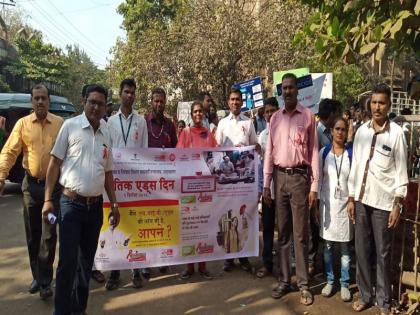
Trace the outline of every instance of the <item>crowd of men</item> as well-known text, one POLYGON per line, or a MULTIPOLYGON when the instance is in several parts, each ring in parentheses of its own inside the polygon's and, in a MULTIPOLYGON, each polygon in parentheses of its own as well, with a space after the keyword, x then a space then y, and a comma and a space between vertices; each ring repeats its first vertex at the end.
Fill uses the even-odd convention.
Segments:
MULTIPOLYGON (((273 273, 274 263, 273 258, 275 221, 278 228, 278 285, 272 292, 272 298, 281 298, 293 289, 291 277, 294 265, 301 304, 310 305, 315 300, 308 284, 314 270, 320 237, 326 228, 317 216, 318 203, 322 192, 324 179, 331 175, 331 170, 337 171, 338 183, 326 198, 340 199, 346 210, 345 223, 355 227, 355 256, 357 269, 356 280, 361 296, 353 305, 354 311, 361 311, 377 303, 382 314, 389 314, 391 298, 390 265, 391 230, 397 226, 403 199, 407 192, 407 147, 403 130, 388 118, 391 102, 389 87, 382 84, 373 89, 371 97, 361 108, 352 108, 339 117, 340 103, 333 100, 324 100, 319 104, 318 121, 310 110, 298 103, 297 77, 289 72, 282 77, 282 92, 284 104, 280 109, 276 97, 267 98, 256 116, 252 119, 241 112, 242 92, 233 88, 228 97, 229 115, 218 122, 209 92, 203 92, 197 97, 204 111, 203 127, 214 133, 218 146, 232 147, 254 145, 261 156, 260 170, 263 174, 259 187, 262 206, 263 239, 262 266, 256 274, 261 278, 273 273), (347 178, 340 177, 340 170, 325 165, 343 155, 350 146, 347 178), (376 265, 376 280, 374 285, 371 276, 376 265), (333 155, 325 160, 330 149, 333 155)), ((173 121, 165 116, 166 94, 162 87, 151 90, 151 112, 143 117, 133 107, 136 96, 136 82, 131 79, 124 79, 119 87, 120 107, 114 115, 112 105, 107 104, 108 92, 101 85, 86 85, 82 92, 83 113, 66 121, 48 112, 49 104, 49 90, 40 83, 31 89, 33 112, 17 122, 0 154, 0 192, 4 189, 6 179, 19 154, 23 152, 23 166, 26 173, 22 184, 25 230, 33 280, 29 289, 30 294, 38 292, 42 300, 52 296, 53 265, 57 238, 56 225, 51 223, 52 214, 56 215, 59 228, 59 257, 54 298, 54 314, 85 314, 89 293, 89 281, 91 277, 100 282, 104 282, 107 290, 118 289, 121 271, 113 270, 107 280, 101 272, 92 269, 103 219, 102 195, 105 191, 111 203, 110 221, 114 227, 119 223, 119 209, 113 186, 112 148, 177 147, 177 137, 187 125, 180 121, 176 127, 173 121)), ((131 270, 133 287, 142 287, 142 279, 151 277, 150 268, 131 270)), ((348 280, 340 279, 342 285, 341 298, 349 302, 348 280)), ((330 270, 326 270, 329 286, 323 289, 323 296, 330 296, 333 284, 330 270)), ((253 269, 248 258, 239 258, 240 268, 248 272, 253 269)), ((224 262, 224 271, 231 272, 236 267, 233 258, 224 262)), ((159 271, 166 272, 168 267, 162 266, 159 271)))

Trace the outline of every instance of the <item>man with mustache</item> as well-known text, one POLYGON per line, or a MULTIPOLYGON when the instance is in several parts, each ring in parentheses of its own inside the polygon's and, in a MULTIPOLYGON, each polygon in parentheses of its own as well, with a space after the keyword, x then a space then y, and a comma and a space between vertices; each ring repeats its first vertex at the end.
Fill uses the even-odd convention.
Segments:
POLYGON ((373 90, 370 104, 372 119, 360 126, 355 136, 353 147, 353 157, 348 186, 349 190, 348 211, 349 216, 355 226, 356 274, 356 280, 360 293, 360 300, 353 303, 353 309, 358 312, 362 311, 373 305, 375 292, 376 302, 381 311, 381 315, 390 314, 391 292, 391 247, 392 231, 397 226, 402 208, 402 202, 407 193, 408 178, 407 169, 407 146, 402 128, 388 119, 388 113, 391 107, 391 89, 385 84, 379 84, 373 90), (372 275, 374 271, 371 257, 376 253, 376 289, 373 291, 372 275))
MULTIPOLYGON (((28 250, 33 279, 28 292, 32 294, 40 291, 41 300, 52 296, 51 283, 53 276, 53 266, 57 238, 56 226, 44 223, 41 216, 41 212, 44 200, 45 179, 49 160, 49 153, 54 145, 58 133, 63 123, 63 119, 48 112, 50 101, 49 89, 43 84, 36 84, 31 91, 31 100, 34 112, 18 120, 0 154, 0 194, 2 193, 8 173, 15 163, 18 156, 23 152, 23 159, 22 163, 25 170, 25 176, 22 183, 23 201, 24 209, 23 213, 28 250)), ((58 207, 58 200, 60 193, 60 186, 56 185, 50 199, 58 207)))
POLYGON ((271 116, 269 133, 264 160, 264 184, 263 197, 266 203, 271 202, 271 196, 270 181, 274 180, 275 207, 277 214, 279 234, 279 260, 280 264, 279 285, 273 290, 272 297, 276 299, 280 298, 287 294, 291 289, 290 246, 293 234, 296 263, 296 271, 297 283, 301 293, 301 303, 305 305, 313 304, 313 296, 308 287, 308 249, 309 209, 313 208, 317 200, 319 173, 318 143, 315 118, 311 111, 298 103, 297 97, 298 93, 296 75, 287 72, 282 79, 282 94, 285 106, 271 116))

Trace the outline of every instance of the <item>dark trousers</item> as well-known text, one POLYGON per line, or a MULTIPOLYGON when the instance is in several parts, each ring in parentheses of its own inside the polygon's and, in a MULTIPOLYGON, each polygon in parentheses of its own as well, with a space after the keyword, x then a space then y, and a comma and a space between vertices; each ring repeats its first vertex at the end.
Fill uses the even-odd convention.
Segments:
POLYGON ((280 266, 279 275, 279 285, 290 286, 291 278, 290 253, 291 242, 293 233, 294 246, 296 262, 296 274, 298 287, 301 289, 308 289, 308 239, 309 219, 308 202, 309 184, 308 175, 304 174, 297 174, 289 175, 279 171, 275 166, 274 171, 275 201, 277 216, 277 220, 279 232, 279 249, 278 253, 280 266))
POLYGON ((309 218, 310 222, 309 242, 308 245, 308 261, 309 267, 311 267, 315 268, 316 260, 316 256, 318 251, 320 238, 320 229, 316 221, 314 213, 313 214, 314 209, 311 209, 313 210, 309 210, 312 212, 309 218))
POLYGON ((263 200, 262 203, 262 214, 263 236, 263 246, 262 257, 264 265, 268 270, 273 270, 273 251, 272 253, 274 240, 275 218, 275 206, 274 201, 268 204, 263 200))
POLYGON ((89 291, 89 283, 100 231, 103 221, 102 197, 94 204, 88 205, 72 200, 62 193, 60 201, 61 205, 59 220, 60 231, 59 238, 60 243, 59 250, 59 260, 56 277, 55 308, 54 315, 66 315, 75 312, 83 312, 87 306, 89 291))
POLYGON ((374 271, 372 263, 376 253, 376 300, 379 307, 389 309, 391 300, 391 272, 390 268, 392 231, 387 228, 390 211, 379 210, 356 201, 355 247, 356 251, 356 280, 362 299, 366 303, 373 303, 373 286, 372 275, 374 271))
MULTIPOLYGON (((57 235, 56 232, 56 224, 52 225, 44 222, 42 218, 42 209, 44 202, 44 193, 45 191, 44 182, 39 182, 25 174, 22 184, 23 200, 23 213, 26 237, 27 244, 31 269, 33 278, 42 286, 49 285, 53 277, 53 266, 55 255, 57 235)), ((57 187, 53 196, 55 209, 59 210, 59 204, 58 199, 60 188, 57 187)))

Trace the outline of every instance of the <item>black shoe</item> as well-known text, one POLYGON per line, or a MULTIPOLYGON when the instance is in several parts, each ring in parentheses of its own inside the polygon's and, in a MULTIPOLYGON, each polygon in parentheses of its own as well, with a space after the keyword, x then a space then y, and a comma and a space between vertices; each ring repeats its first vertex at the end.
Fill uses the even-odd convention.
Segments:
POLYGON ((50 285, 45 285, 47 286, 41 286, 40 289, 40 298, 43 300, 45 300, 53 296, 53 292, 50 285))
POLYGON ((229 272, 233 271, 234 267, 235 267, 234 263, 229 261, 225 261, 224 264, 223 269, 225 272, 229 272))
POLYGON ((245 261, 241 262, 240 263, 240 268, 245 271, 247 272, 251 272, 252 270, 252 266, 248 260, 245 261))
POLYGON ((104 283, 106 279, 105 278, 104 274, 101 272, 97 270, 93 270, 95 271, 92 271, 91 278, 95 280, 98 283, 104 283))
POLYGON ((33 280, 28 290, 28 291, 30 294, 34 294, 39 291, 40 288, 38 282, 35 280, 33 280))
POLYGON ((117 289, 119 284, 120 278, 120 272, 118 271, 111 271, 111 272, 110 276, 105 285, 105 288, 110 291, 113 290, 117 289))
POLYGON ((133 287, 136 288, 141 288, 142 286, 142 279, 139 270, 133 270, 133 274, 132 279, 133 287))
POLYGON ((151 276, 151 272, 150 268, 143 268, 141 271, 142 274, 144 278, 148 280, 148 278, 149 280, 151 276))

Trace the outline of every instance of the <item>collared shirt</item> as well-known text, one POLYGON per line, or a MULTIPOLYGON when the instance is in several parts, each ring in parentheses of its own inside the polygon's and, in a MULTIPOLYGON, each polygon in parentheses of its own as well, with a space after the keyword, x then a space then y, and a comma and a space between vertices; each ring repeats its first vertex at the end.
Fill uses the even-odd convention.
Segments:
POLYGON ((257 144, 257 138, 253 124, 251 120, 241 113, 241 114, 236 117, 231 113, 226 117, 219 122, 216 132, 216 140, 219 146, 244 146, 253 145, 257 144))
POLYGON ((65 121, 59 133, 55 144, 51 154, 63 161, 61 168, 60 183, 63 187, 67 188, 85 197, 96 196, 100 195, 104 192, 105 172, 112 171, 113 165, 111 147, 111 135, 105 121, 101 120, 96 134, 86 117, 85 112, 80 115, 65 121))
MULTIPOLYGON (((267 143, 268 139, 269 129, 269 123, 266 124, 267 127, 259 134, 258 143, 260 144, 261 148, 261 156, 262 160, 260 162, 258 172, 259 170, 259 179, 258 188, 260 193, 264 192, 263 191, 263 182, 264 178, 263 173, 263 169, 264 157, 267 143)), ((272 197, 274 197, 274 183, 271 179, 271 183, 270 188, 272 193, 272 197)))
POLYGON ((225 174, 229 174, 233 172, 234 171, 234 167, 232 162, 230 161, 228 162, 222 161, 219 166, 220 171, 225 174))
POLYGON ((318 141, 316 131, 316 124, 314 116, 309 109, 297 104, 296 108, 292 113, 288 113, 284 107, 273 114, 270 121, 270 126, 264 161, 264 187, 269 187, 272 176, 274 165, 286 168, 289 167, 295 167, 304 165, 308 166, 310 171, 311 191, 318 192, 319 170, 318 141))
POLYGON ((324 125, 320 120, 317 124, 317 128, 318 144, 318 149, 320 150, 325 146, 328 144, 331 144, 332 142, 331 130, 324 125))
POLYGON ((63 123, 63 119, 55 115, 48 113, 46 118, 43 123, 37 120, 35 112, 18 120, 0 154, 0 180, 5 180, 16 161, 17 157, 23 152, 23 159, 22 164, 24 169, 32 176, 41 180, 45 179, 49 160, 49 154, 56 140, 57 135, 63 123))
POLYGON ((172 121, 165 117, 163 117, 163 124, 159 124, 152 114, 150 114, 144 117, 147 123, 148 135, 148 147, 151 148, 155 147, 160 148, 164 147, 167 148, 175 148, 177 143, 177 139, 176 130, 174 125, 172 121))
POLYGON ((119 110, 116 115, 109 117, 107 123, 109 127, 112 137, 112 148, 148 148, 148 135, 147 124, 144 118, 138 114, 134 109, 126 119, 124 114, 119 110))
POLYGON ((354 199, 374 208, 390 211, 392 210, 395 197, 405 197, 407 193, 408 178, 406 161, 407 159, 407 146, 405 140, 403 131, 400 126, 393 122, 387 122, 380 131, 376 132, 376 141, 373 141, 375 135, 375 131, 370 121, 359 127, 354 140, 353 149, 352 165, 348 183, 349 189, 349 196, 354 197, 354 199), (365 171, 368 160, 367 176, 364 184, 365 171), (364 190, 362 198, 359 199, 363 186, 364 190), (372 150, 372 155, 370 159, 371 148, 372 150))

